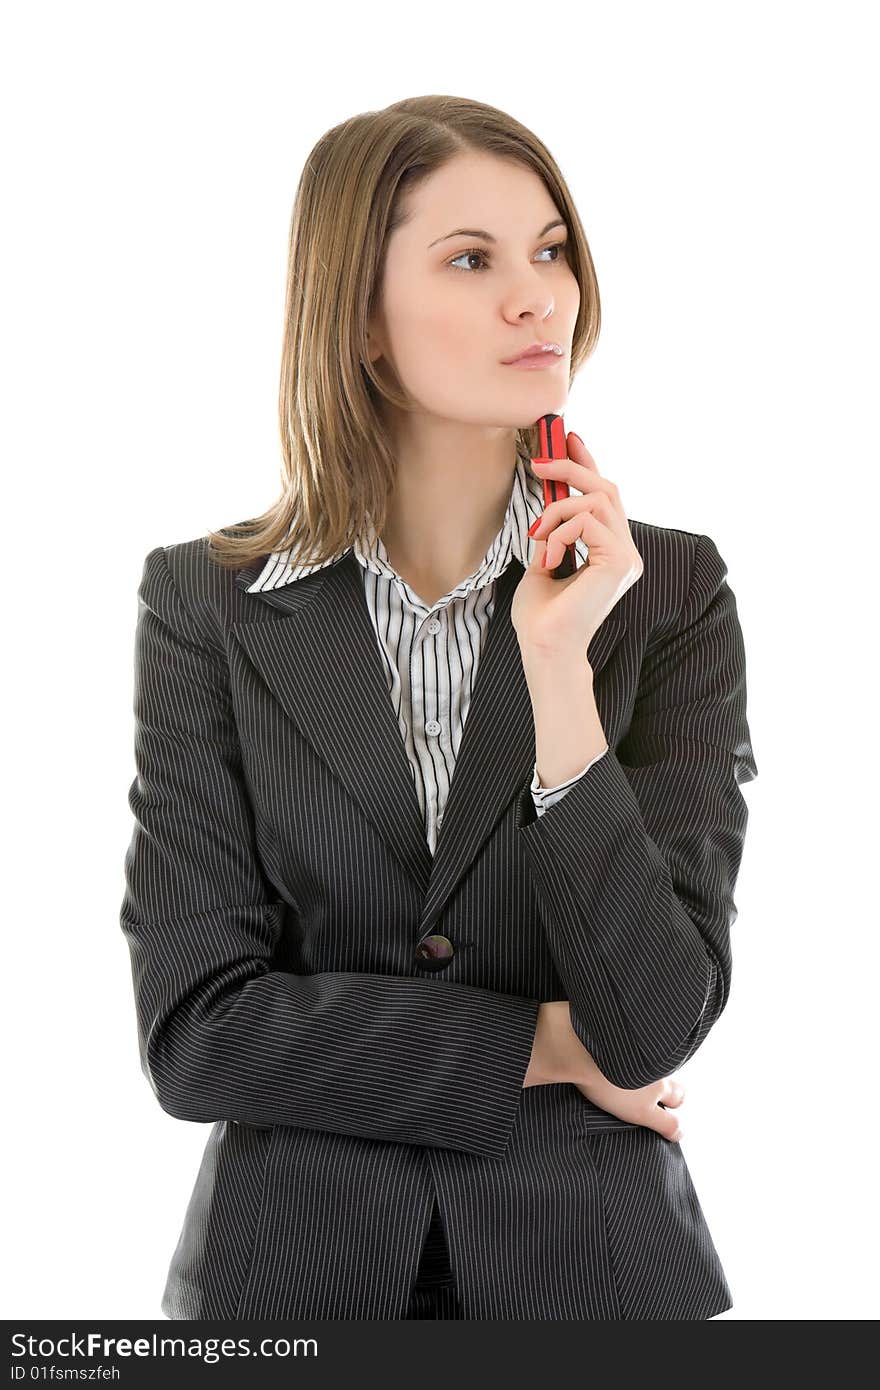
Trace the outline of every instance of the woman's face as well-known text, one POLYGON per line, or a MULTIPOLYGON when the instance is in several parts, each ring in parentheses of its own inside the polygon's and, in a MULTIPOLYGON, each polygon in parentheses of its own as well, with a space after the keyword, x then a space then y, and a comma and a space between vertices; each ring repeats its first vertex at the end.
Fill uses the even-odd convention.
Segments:
POLYGON ((447 420, 484 426, 526 428, 547 412, 563 413, 568 393, 571 347, 580 301, 579 286, 564 247, 550 249, 567 238, 566 225, 546 226, 561 216, 539 176, 522 165, 485 154, 459 154, 411 194, 409 220, 390 235, 376 315, 370 325, 369 354, 382 377, 387 362, 414 409, 447 420), (554 340, 564 349, 544 370, 520 370, 502 361, 538 340, 554 340))

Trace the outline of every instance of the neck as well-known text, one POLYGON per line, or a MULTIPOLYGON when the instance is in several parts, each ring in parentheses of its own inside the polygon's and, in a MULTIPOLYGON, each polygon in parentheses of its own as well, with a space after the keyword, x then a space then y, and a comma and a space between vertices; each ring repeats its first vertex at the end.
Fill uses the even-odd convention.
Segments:
POLYGON ((508 428, 481 428, 452 423, 426 429, 423 417, 407 416, 407 430, 396 433, 394 446, 397 468, 395 488, 389 503, 382 539, 392 565, 422 597, 427 587, 441 596, 474 572, 502 525, 510 497, 516 463, 515 432, 508 428))

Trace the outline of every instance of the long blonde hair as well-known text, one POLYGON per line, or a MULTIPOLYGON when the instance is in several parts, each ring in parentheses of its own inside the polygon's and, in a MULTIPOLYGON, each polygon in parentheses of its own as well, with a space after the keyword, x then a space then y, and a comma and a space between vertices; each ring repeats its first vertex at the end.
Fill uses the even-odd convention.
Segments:
MULTIPOLYGON (((296 191, 290 227, 279 401, 283 488, 277 501, 262 515, 209 534, 208 552, 219 565, 237 569, 266 554, 293 548, 300 563, 323 563, 347 548, 369 520, 381 536, 396 468, 381 414, 382 398, 405 410, 408 402, 376 376, 367 353, 367 327, 382 278, 387 236, 406 218, 406 194, 459 153, 475 150, 518 161, 539 175, 569 228, 568 260, 580 286, 580 305, 572 342, 569 383, 595 347, 600 327, 600 302, 595 270, 583 227, 562 175, 548 150, 529 129, 496 107, 454 96, 428 95, 401 100, 380 110, 358 114, 325 132, 309 154, 296 191)), ((525 458, 538 455, 538 432, 535 426, 516 431, 516 451, 525 458)))

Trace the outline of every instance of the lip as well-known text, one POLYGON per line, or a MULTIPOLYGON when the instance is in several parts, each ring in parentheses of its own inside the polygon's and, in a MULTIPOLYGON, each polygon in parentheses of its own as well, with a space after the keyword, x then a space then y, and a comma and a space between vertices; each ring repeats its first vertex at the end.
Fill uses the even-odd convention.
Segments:
POLYGON ((511 358, 503 360, 503 365, 520 366, 535 366, 548 365, 563 360, 564 354, 561 345, 550 340, 543 340, 532 344, 522 352, 511 358), (553 351, 554 347, 560 351, 553 351))
POLYGON ((521 357, 503 365, 508 365, 515 369, 530 371, 537 371, 548 370, 558 366, 565 361, 564 357, 551 352, 545 352, 521 357))

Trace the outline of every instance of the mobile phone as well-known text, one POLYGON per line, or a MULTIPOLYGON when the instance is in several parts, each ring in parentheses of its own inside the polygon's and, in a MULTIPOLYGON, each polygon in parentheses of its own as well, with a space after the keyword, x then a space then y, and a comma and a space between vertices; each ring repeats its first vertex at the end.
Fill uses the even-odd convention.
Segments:
MULTIPOLYGON (((566 432, 562 415, 551 412, 541 416, 537 422, 539 433, 539 453, 533 461, 568 458, 566 432)), ((549 571, 554 579, 564 579, 577 572, 578 566, 575 544, 571 542, 567 545, 560 561, 549 571)), ((566 483, 556 479, 542 477, 545 509, 552 502, 566 498, 570 495, 570 489, 566 483)))

